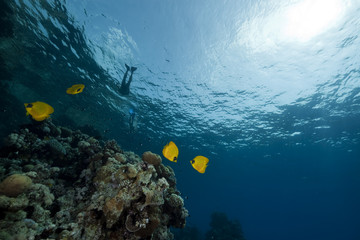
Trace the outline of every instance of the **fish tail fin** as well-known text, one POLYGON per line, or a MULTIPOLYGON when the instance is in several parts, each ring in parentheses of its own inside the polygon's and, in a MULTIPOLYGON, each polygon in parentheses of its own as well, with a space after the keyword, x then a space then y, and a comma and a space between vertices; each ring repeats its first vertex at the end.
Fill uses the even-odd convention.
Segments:
POLYGON ((125 68, 126 66, 127 71, 131 68, 125 63, 125 68))
POLYGON ((138 67, 131 67, 131 72, 134 72, 137 68, 138 67))

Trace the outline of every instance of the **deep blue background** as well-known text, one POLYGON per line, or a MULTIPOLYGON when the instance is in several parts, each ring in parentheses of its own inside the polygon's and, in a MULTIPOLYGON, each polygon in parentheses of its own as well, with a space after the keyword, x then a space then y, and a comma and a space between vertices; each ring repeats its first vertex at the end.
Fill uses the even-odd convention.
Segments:
POLYGON ((9 2, 11 10, 7 23, 14 32, 1 38, 1 119, 0 130, 2 137, 21 124, 30 122, 23 108, 23 102, 45 101, 54 107, 53 122, 108 139, 116 139, 125 150, 133 151, 139 155, 148 150, 160 154, 164 145, 173 140, 180 150, 178 164, 163 159, 163 163, 175 169, 178 188, 186 199, 185 204, 190 213, 188 225, 199 227, 203 233, 208 229, 211 212, 224 211, 229 217, 240 221, 247 239, 259 240, 272 239, 280 240, 299 239, 356 240, 360 239, 360 97, 360 41, 358 35, 360 10, 358 1, 254 1, 176 0, 123 1, 52 1, 14 0, 9 2), (125 63, 137 67, 129 96, 120 95, 117 86, 122 79, 125 63), (292 29, 303 30, 302 35, 290 35, 285 13, 305 8, 309 8, 300 18, 300 22, 313 21, 303 29, 300 25, 291 25, 292 29), (210 162, 205 174, 198 174, 188 162, 198 154, 209 158, 210 162), (65 89, 76 83, 85 83, 84 93, 72 96, 65 94, 65 89), (328 17, 323 13, 333 13, 330 20, 314 33, 305 31, 328 17), (128 131, 129 109, 136 111, 135 132, 128 131))

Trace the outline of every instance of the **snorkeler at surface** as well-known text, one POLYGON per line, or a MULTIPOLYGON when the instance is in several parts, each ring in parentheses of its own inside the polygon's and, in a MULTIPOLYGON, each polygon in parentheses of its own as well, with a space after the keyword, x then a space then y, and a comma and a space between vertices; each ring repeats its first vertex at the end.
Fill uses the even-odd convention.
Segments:
POLYGON ((129 112, 129 116, 130 114, 129 119, 129 125, 130 133, 134 132, 135 131, 135 127, 134 123, 135 113, 133 109, 130 109, 129 112))
POLYGON ((122 82, 120 88, 120 93, 123 95, 128 95, 130 92, 130 86, 132 79, 134 71, 138 68, 134 67, 131 67, 131 68, 126 64, 125 63, 126 69, 126 71, 122 80, 122 82), (129 71, 129 69, 131 73, 129 79, 127 83, 126 80, 126 79, 129 71))

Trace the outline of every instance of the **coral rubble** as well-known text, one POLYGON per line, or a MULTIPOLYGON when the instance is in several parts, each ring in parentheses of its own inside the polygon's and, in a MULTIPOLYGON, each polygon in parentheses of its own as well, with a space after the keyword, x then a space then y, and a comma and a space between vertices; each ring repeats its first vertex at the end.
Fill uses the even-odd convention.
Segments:
POLYGON ((73 131, 67 128, 56 126, 49 120, 39 123, 25 126, 18 131, 9 135, 5 140, 5 145, 0 151, 0 220, 0 239, 7 239, 11 240, 20 239, 124 239, 173 239, 173 235, 170 231, 170 226, 183 229, 188 214, 176 185, 175 175, 171 168, 163 165, 159 155, 146 151, 141 158, 133 153, 124 151, 113 141, 102 142, 77 130, 73 131))

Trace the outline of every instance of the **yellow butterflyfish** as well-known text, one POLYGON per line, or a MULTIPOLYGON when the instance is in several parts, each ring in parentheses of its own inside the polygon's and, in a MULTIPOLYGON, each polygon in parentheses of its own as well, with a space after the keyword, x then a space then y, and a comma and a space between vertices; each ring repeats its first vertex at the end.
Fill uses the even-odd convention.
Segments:
POLYGON ((203 156, 197 156, 192 160, 190 162, 191 164, 194 168, 196 170, 200 173, 205 173, 205 171, 207 167, 207 165, 209 161, 209 159, 203 156))
POLYGON ((38 102, 29 103, 25 103, 24 105, 26 109, 27 112, 26 115, 31 115, 34 120, 38 121, 42 121, 48 118, 54 111, 53 107, 52 107, 48 104, 43 102, 37 101, 38 102))
POLYGON ((85 86, 84 84, 76 84, 72 86, 66 90, 66 93, 74 95, 75 94, 81 93, 83 90, 85 86))
POLYGON ((170 141, 163 149, 162 154, 163 152, 164 157, 171 161, 176 162, 177 162, 177 160, 179 152, 177 147, 174 142, 170 141))

